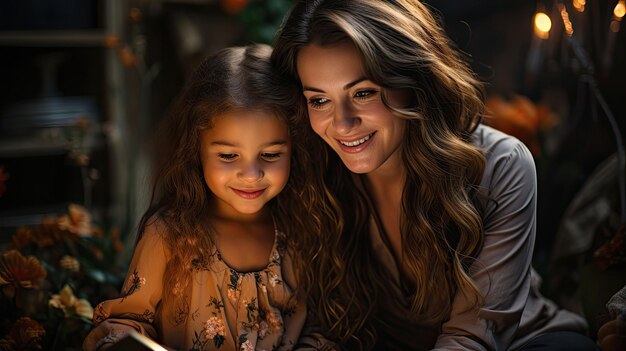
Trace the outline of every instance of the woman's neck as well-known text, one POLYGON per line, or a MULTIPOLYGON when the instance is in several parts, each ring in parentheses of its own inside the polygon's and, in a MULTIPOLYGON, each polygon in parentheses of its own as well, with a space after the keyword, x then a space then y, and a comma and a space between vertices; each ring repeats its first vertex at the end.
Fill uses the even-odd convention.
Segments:
POLYGON ((369 194, 376 207, 383 202, 395 206, 400 204, 406 179, 406 172, 403 166, 400 165, 394 169, 387 168, 383 170, 379 169, 374 172, 369 173, 365 175, 365 180, 367 184, 369 194))

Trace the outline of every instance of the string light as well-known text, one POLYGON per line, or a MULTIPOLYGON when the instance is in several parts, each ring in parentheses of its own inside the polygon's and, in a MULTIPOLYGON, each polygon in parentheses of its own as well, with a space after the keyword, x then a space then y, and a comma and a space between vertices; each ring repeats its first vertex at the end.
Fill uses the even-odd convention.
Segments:
POLYGON ((616 5, 613 12, 614 15, 617 20, 621 20, 623 18, 626 13, 626 7, 625 2, 624 0, 620 0, 616 5))
POLYGON ((551 28, 551 21, 548 15, 542 12, 537 12, 534 17, 534 26, 535 32, 538 37, 542 39, 547 39, 549 36, 549 32, 551 28))
POLYGON ((584 12, 586 3, 586 0, 573 0, 572 4, 574 8, 580 12, 584 12))
POLYGON ((611 32, 616 33, 620 31, 620 22, 624 16, 626 12, 626 8, 624 0, 620 0, 616 5, 613 11, 613 18, 610 23, 610 27, 609 27, 611 32))
POLYGON ((558 5, 562 19, 564 24, 565 30, 568 36, 571 37, 573 34, 573 28, 572 23, 569 18, 569 15, 565 6, 563 3, 559 3, 558 5))

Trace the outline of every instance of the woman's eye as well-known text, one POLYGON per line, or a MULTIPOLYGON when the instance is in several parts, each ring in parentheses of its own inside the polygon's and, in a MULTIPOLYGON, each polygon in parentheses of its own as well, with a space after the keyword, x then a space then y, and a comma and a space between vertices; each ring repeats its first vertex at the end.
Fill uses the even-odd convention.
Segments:
POLYGON ((262 153, 260 157, 267 161, 273 161, 277 160, 280 157, 280 153, 262 153))
POLYGON ((308 100, 308 103, 312 108, 317 109, 318 109, 324 106, 329 100, 326 98, 312 98, 308 100))
POLYGON ((237 157, 239 155, 235 154, 219 153, 218 156, 221 160, 226 161, 234 161, 237 157))
POLYGON ((370 89, 371 90, 365 90, 357 91, 354 96, 355 98, 363 100, 373 97, 378 93, 378 91, 370 89))

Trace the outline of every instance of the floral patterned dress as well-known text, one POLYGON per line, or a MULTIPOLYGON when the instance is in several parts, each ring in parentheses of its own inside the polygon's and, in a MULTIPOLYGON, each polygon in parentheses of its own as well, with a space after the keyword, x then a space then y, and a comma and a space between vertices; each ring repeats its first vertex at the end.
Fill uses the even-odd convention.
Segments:
POLYGON ((161 235, 164 225, 158 222, 147 228, 136 248, 120 298, 102 302, 95 308, 94 317, 95 328, 84 341, 83 348, 87 350, 97 350, 105 344, 116 342, 130 331, 134 330, 151 338, 169 348, 180 350, 291 350, 296 344, 306 320, 306 306, 302 303, 298 303, 292 290, 295 279, 289 258, 286 254, 284 234, 277 231, 269 263, 263 270, 243 273, 238 272, 227 265, 217 250, 203 260, 199 259, 193 261, 194 275, 192 283, 181 302, 166 305, 161 302, 162 295, 172 292, 163 291, 163 277, 167 260, 170 255, 161 235))

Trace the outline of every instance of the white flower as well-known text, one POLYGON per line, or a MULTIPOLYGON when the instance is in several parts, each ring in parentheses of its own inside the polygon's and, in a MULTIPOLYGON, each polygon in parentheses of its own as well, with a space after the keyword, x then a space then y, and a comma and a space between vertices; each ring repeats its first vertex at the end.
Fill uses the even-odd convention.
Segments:
POLYGON ((91 320, 93 317, 93 309, 88 301, 83 299, 79 299, 75 297, 71 288, 67 285, 65 285, 59 294, 53 295, 49 302, 49 306, 63 310, 65 316, 68 317, 75 315, 87 318, 91 320))
POLYGON ((80 264, 78 260, 74 257, 68 255, 64 255, 61 259, 59 263, 61 267, 67 270, 74 272, 78 272, 80 268, 80 264))
POLYGON ((230 300, 234 301, 238 300, 239 296, 239 291, 235 290, 237 289, 229 288, 227 293, 230 300))
POLYGON ((270 272, 269 281, 271 286, 274 287, 277 285, 282 283, 281 279, 275 274, 274 274, 270 272))
POLYGON ((269 324, 270 329, 273 330, 278 330, 282 329, 283 325, 282 315, 275 313, 268 313, 267 320, 269 324))
POLYGON ((246 342, 242 343, 240 349, 242 351, 254 351, 254 347, 250 341, 251 340, 246 340, 246 342))
POLYGON ((225 329, 224 322, 220 318, 216 317, 212 317, 206 321, 204 330, 206 339, 210 340, 214 339, 217 335, 225 336, 225 329))
POLYGON ((261 321, 260 325, 259 323, 259 328, 258 335, 260 339, 263 339, 266 335, 268 331, 269 327, 267 322, 265 321, 261 321))

